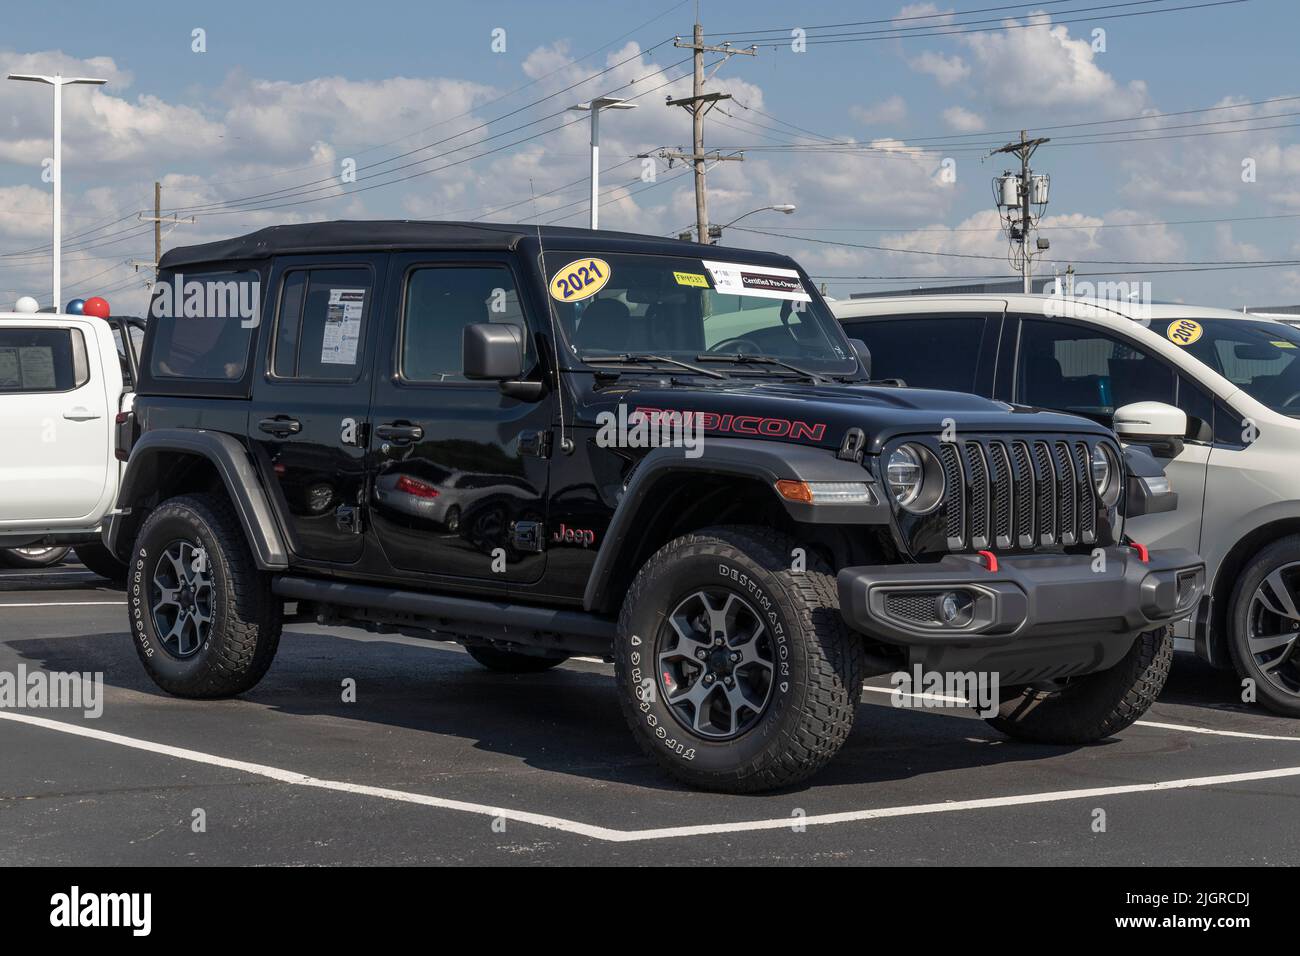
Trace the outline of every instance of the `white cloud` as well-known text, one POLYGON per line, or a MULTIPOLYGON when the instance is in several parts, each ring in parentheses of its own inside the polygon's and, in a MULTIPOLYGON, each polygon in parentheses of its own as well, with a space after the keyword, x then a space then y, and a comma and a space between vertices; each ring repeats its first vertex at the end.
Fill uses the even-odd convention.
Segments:
POLYGON ((894 123, 902 121, 907 116, 907 108, 905 102, 901 96, 896 94, 869 106, 855 106, 851 108, 850 112, 853 117, 863 124, 871 125, 883 123, 894 123))
POLYGON ((956 55, 949 56, 933 51, 926 51, 907 59, 908 66, 915 71, 932 76, 941 86, 948 87, 967 79, 971 73, 971 69, 961 57, 956 55))
POLYGON ((959 106, 953 106, 943 110, 941 114, 943 120, 951 128, 959 132, 974 132, 986 128, 985 120, 979 115, 972 111, 959 106))

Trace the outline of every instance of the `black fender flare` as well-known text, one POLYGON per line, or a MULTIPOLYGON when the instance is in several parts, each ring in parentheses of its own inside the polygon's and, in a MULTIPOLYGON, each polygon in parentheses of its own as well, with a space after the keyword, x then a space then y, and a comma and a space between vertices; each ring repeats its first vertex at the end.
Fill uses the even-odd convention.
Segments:
POLYGON ((766 484, 794 521, 806 524, 889 524, 892 515, 872 472, 861 462, 837 458, 833 449, 782 442, 711 438, 705 442, 705 455, 688 459, 681 448, 654 448, 636 465, 622 493, 593 564, 584 593, 583 606, 589 612, 601 607, 620 554, 635 534, 643 503, 660 481, 698 473, 755 478, 766 484), (868 482, 875 488, 877 504, 848 505, 812 504, 787 500, 777 493, 774 482, 781 480, 868 482))
POLYGON ((258 568, 271 571, 288 569, 289 563, 285 539, 255 466, 244 446, 234 437, 223 432, 177 428, 148 431, 134 444, 119 491, 116 511, 106 523, 103 538, 108 549, 120 559, 129 561, 130 555, 123 552, 131 548, 142 519, 137 510, 148 501, 158 482, 158 465, 170 456, 179 454, 203 458, 212 464, 221 479, 240 522, 258 568))

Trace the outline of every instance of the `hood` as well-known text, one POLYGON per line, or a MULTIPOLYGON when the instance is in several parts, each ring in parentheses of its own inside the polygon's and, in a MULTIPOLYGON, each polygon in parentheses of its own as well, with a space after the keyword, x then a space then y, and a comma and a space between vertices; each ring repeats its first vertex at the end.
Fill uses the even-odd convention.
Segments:
POLYGON ((883 445, 896 436, 915 434, 939 434, 948 426, 959 433, 1023 433, 1042 432, 1110 435, 1111 431, 1092 421, 1076 416, 993 401, 970 394, 936 390, 848 384, 815 384, 747 379, 701 383, 673 381, 667 376, 624 376, 612 385, 587 388, 579 393, 575 416, 577 426, 597 428, 608 414, 620 415, 620 405, 630 412, 682 412, 701 419, 705 434, 802 443, 838 448, 849 428, 861 428, 866 435, 868 453, 878 453, 883 445))

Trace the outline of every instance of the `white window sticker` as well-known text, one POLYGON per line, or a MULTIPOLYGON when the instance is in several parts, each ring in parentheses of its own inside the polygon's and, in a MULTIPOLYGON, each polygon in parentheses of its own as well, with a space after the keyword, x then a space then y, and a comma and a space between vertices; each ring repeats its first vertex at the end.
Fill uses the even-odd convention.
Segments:
POLYGON ((809 302, 812 298, 805 289, 798 273, 793 270, 764 266, 756 266, 737 263, 703 260, 702 264, 709 272, 713 280, 715 291, 721 294, 729 294, 794 301, 809 302))
POLYGON ((344 365, 355 365, 358 353, 361 325, 366 293, 366 289, 340 289, 330 288, 327 311, 322 342, 321 364, 344 365))

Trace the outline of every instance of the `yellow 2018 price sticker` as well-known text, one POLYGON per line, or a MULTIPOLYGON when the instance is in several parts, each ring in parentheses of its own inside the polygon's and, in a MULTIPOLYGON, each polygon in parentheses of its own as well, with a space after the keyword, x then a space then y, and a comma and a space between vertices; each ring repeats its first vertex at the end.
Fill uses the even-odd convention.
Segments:
POLYGON ((1190 319, 1179 319, 1170 323, 1166 331, 1167 338, 1176 345, 1183 346, 1188 346, 1199 340, 1203 333, 1202 324, 1190 319))
POLYGON ((573 261, 558 271, 550 284, 549 291, 553 299, 563 302, 577 302, 593 296, 605 286, 612 272, 607 263, 600 258, 588 258, 573 261))

